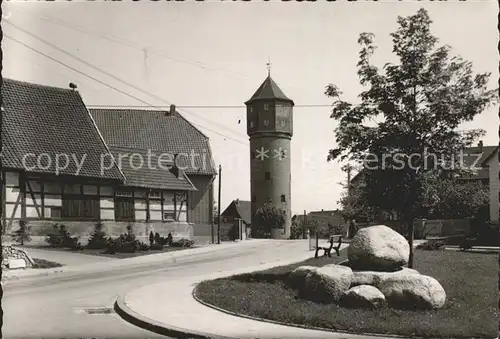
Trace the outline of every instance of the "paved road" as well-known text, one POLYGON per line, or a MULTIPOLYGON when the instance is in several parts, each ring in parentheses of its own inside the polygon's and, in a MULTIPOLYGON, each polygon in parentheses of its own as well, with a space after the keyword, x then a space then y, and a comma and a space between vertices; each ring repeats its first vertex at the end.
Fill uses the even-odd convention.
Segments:
POLYGON ((8 283, 4 288, 2 306, 4 313, 4 321, 2 329, 3 338, 48 338, 118 338, 122 339, 133 338, 166 338, 138 328, 127 323, 115 314, 87 314, 85 308, 112 308, 117 296, 144 285, 177 278, 193 276, 231 269, 245 265, 249 266, 256 265, 276 255, 285 255, 289 251, 307 248, 307 241, 283 241, 273 242, 271 246, 267 243, 250 241, 229 249, 192 255, 171 260, 158 261, 142 266, 121 267, 106 271, 88 272, 60 274, 56 276, 29 278, 8 283))

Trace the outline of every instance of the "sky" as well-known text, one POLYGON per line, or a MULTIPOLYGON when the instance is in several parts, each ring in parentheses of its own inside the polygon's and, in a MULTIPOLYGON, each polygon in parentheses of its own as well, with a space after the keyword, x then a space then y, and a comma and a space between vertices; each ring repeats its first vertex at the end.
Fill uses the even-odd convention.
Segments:
MULTIPOLYGON (((374 32, 377 48, 374 60, 379 66, 394 59, 390 34, 397 29, 397 17, 413 15, 421 7, 427 8, 432 21, 431 32, 440 39, 439 45, 450 44, 453 53, 473 62, 474 72, 491 72, 491 88, 495 88, 498 77, 497 22, 498 6, 496 1, 436 2, 250 2, 187 2, 3 2, 3 77, 66 88, 70 82, 76 83, 87 106, 143 106, 149 108, 175 104, 180 112, 210 138, 215 163, 222 166, 221 202, 224 209, 233 199, 250 200, 250 174, 249 143, 246 133, 246 111, 244 105, 267 76, 267 62, 271 61, 271 75, 286 95, 294 101, 294 134, 291 142, 292 212, 337 209, 345 176, 338 161, 326 162, 328 150, 335 147, 335 121, 329 118, 331 100, 324 95, 325 86, 332 83, 340 87, 346 100, 355 102, 362 88, 356 75, 359 47, 357 40, 361 32, 374 32), (53 47, 8 24, 5 20, 49 42, 53 47), (6 37, 14 38, 46 55, 41 55, 6 37), (67 51, 88 64, 65 54, 59 50, 67 51), (61 65, 52 58, 72 68, 61 65)), ((498 107, 492 107, 462 128, 484 128, 487 133, 483 140, 485 145, 498 145, 498 107)))

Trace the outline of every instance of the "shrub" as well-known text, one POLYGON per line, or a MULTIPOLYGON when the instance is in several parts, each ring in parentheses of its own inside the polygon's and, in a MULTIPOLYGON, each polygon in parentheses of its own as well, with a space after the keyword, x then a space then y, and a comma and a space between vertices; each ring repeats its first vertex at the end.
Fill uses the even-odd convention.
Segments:
POLYGON ((77 237, 71 237, 67 230, 65 225, 54 224, 52 232, 47 236, 45 240, 51 247, 68 248, 78 250, 84 249, 79 242, 77 237))
POLYGON ((30 233, 30 229, 32 229, 28 226, 28 222, 24 220, 20 220, 19 223, 19 229, 15 231, 12 237, 14 242, 23 246, 25 242, 27 242, 31 241, 30 233))
POLYGON ((98 222, 95 226, 95 228, 93 234, 92 234, 86 247, 90 249, 105 249, 107 245, 106 242, 105 232, 103 230, 103 226, 102 222, 98 222))
POLYGON ((150 231, 149 238, 150 246, 152 246, 153 245, 155 241, 155 237, 152 231, 150 231))
POLYGON ((191 247, 194 245, 194 241, 187 239, 186 239, 183 238, 178 241, 173 241, 171 244, 171 246, 176 247, 191 247))
POLYGON ((438 240, 430 240, 421 244, 416 247, 418 249, 430 251, 434 251, 438 250, 440 251, 445 250, 446 243, 444 241, 438 240))

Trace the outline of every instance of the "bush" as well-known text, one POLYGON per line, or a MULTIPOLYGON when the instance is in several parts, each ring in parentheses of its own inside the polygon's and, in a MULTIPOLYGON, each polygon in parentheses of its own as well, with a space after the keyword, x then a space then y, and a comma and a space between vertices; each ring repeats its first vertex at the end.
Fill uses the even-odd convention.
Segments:
POLYGON ((54 224, 52 232, 47 236, 45 240, 51 247, 64 248, 68 248, 76 250, 82 250, 83 248, 78 240, 78 237, 71 237, 67 230, 65 225, 54 224))
POLYGON ((416 247, 418 249, 430 251, 436 251, 436 250, 440 251, 445 250, 446 243, 444 241, 440 240, 430 240, 421 244, 416 247))
POLYGON ((28 222, 24 220, 20 220, 19 223, 19 229, 15 231, 12 237, 14 242, 23 246, 25 242, 27 242, 31 241, 30 233, 30 229, 32 229, 28 226, 28 222))
POLYGON ((86 247, 90 249, 104 249, 107 247, 105 233, 103 230, 103 226, 102 222, 98 222, 95 226, 95 228, 93 234, 92 234, 86 247))
POLYGON ((194 241, 182 238, 178 241, 175 241, 171 243, 171 246, 174 247, 191 247, 194 245, 194 241))
POLYGON ((147 251, 150 247, 146 244, 136 239, 131 223, 127 227, 127 232, 122 234, 116 238, 109 237, 106 241, 106 253, 110 254, 121 253, 134 253, 138 251, 147 251))
POLYGON ((152 231, 150 231, 149 238, 150 246, 152 246, 153 245, 155 241, 155 237, 152 231))

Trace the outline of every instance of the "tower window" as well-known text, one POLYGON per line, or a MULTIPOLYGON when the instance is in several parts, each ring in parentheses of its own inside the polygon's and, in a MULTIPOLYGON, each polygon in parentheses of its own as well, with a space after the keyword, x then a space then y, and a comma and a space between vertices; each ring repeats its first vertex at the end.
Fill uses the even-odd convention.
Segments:
POLYGON ((271 178, 270 172, 265 172, 265 178, 266 180, 270 180, 271 178))
POLYGON ((281 202, 286 202, 286 198, 285 195, 281 195, 281 202))
POLYGON ((249 109, 251 113, 252 111, 253 113, 253 107, 251 105, 249 109))
POLYGON ((269 104, 264 104, 264 110, 267 111, 269 110, 269 104))
POLYGON ((252 196, 252 201, 250 202, 255 203, 256 203, 256 196, 254 196, 256 195, 252 196))

